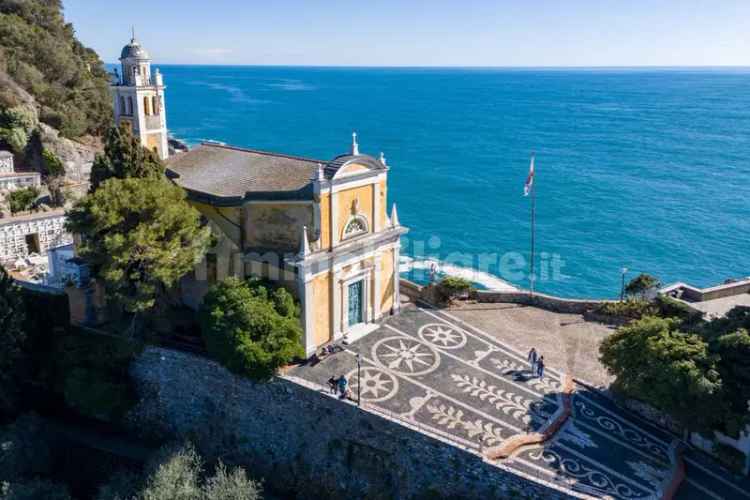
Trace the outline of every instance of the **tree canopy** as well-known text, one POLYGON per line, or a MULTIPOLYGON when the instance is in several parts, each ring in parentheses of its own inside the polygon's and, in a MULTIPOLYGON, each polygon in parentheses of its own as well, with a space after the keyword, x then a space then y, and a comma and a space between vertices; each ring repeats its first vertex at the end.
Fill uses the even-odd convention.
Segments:
POLYGON ((243 281, 236 278, 230 278, 210 288, 204 300, 200 315, 202 333, 209 353, 230 370, 257 380, 268 378, 280 367, 305 354, 301 345, 302 331, 298 316, 298 309, 289 293, 281 287, 270 294, 267 287, 256 281, 243 281))
POLYGON ((626 294, 633 296, 638 295, 643 299, 648 291, 660 286, 659 280, 653 276, 645 273, 641 273, 626 285, 625 290, 626 294))
MULTIPOLYGON (((64 20, 61 0, 0 0, 0 72, 6 72, 24 89, 35 98, 40 107, 39 117, 41 121, 59 130, 65 137, 74 138, 87 134, 102 134, 112 119, 112 105, 109 90, 109 77, 105 68, 95 51, 82 45, 77 39, 72 25, 64 20)), ((0 111, 18 106, 22 102, 8 89, 3 87, 0 91, 0 111)), ((20 129, 16 128, 14 134, 18 134, 20 129)))
POLYGON ((209 227, 201 227, 199 213, 186 202, 184 191, 164 178, 108 179, 95 191, 78 201, 68 213, 67 230, 82 236, 79 252, 91 265, 97 276, 103 280, 110 295, 114 296, 128 312, 141 313, 152 309, 160 292, 173 286, 178 279, 191 270, 202 257, 209 246, 210 232, 209 227))
POLYGON ((0 268, 0 413, 10 411, 14 406, 18 389, 17 384, 14 377, 22 351, 22 347, 26 337, 23 325, 25 314, 25 310, 20 288, 1 265, 0 268))
POLYGON ((616 333, 605 339, 600 348, 602 362, 616 378, 615 389, 625 394, 642 400, 662 409, 691 429, 695 430, 708 429, 720 422, 723 414, 719 409, 722 405, 722 382, 718 369, 718 357, 709 352, 709 345, 699 336, 678 331, 676 320, 654 317, 646 317, 618 329, 616 333))
POLYGON ((95 190, 105 181, 112 178, 122 179, 133 178, 151 178, 162 177, 165 168, 158 156, 154 152, 142 147, 138 138, 133 135, 128 127, 122 125, 118 127, 110 127, 106 133, 104 153, 96 156, 91 173, 91 191, 95 190))
POLYGON ((99 490, 95 500, 260 500, 263 489, 259 483, 250 479, 242 467, 228 468, 220 460, 213 471, 212 475, 208 475, 202 458, 190 443, 180 446, 165 446, 148 463, 144 477, 129 473, 120 474, 99 490))

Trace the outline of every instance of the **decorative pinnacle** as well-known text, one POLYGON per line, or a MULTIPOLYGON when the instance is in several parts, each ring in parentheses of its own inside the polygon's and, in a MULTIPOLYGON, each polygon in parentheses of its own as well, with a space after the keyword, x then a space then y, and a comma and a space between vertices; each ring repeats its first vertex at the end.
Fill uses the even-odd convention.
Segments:
POLYGON ((322 164, 318 162, 317 169, 317 181, 321 182, 325 180, 324 169, 322 164))
POLYGON ((304 258, 310 254, 310 249, 307 231, 307 226, 302 226, 302 237, 301 241, 300 246, 299 256, 304 258))
POLYGON ((351 155, 359 155, 359 149, 357 141, 357 136, 356 132, 352 132, 352 136, 351 155))
POLYGON ((135 30, 133 25, 131 25, 131 33, 132 35, 131 40, 131 44, 133 41, 134 43, 136 39, 135 34, 135 30))
POLYGON ((388 165, 387 164, 385 156, 383 152, 380 153, 380 159, 379 157, 380 163, 384 166, 388 165))
POLYGON ((391 215, 390 218, 391 226, 395 228, 396 227, 400 226, 400 225, 397 212, 396 203, 394 203, 392 207, 391 215))

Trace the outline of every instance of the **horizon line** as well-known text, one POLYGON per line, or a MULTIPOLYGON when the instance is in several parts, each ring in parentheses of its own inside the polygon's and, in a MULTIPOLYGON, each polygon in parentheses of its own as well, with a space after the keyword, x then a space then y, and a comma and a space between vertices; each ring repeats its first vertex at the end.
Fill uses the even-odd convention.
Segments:
MULTIPOLYGON (((151 64, 155 66, 163 65, 168 66, 196 66, 239 67, 275 67, 298 68, 330 68, 353 69, 515 69, 519 70, 530 69, 581 69, 596 70, 619 69, 729 69, 750 69, 750 65, 614 65, 610 66, 600 65, 536 65, 480 65, 476 66, 446 65, 342 65, 334 64, 330 65, 320 64, 268 64, 216 63, 190 63, 160 62, 156 63, 152 60, 151 64)), ((119 65, 119 62, 103 62, 109 65, 119 65)))

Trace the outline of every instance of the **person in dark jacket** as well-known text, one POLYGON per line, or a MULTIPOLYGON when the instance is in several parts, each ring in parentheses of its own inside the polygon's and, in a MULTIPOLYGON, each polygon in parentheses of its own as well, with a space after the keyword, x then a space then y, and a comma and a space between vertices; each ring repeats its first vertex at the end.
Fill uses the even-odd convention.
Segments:
POLYGON ((544 361, 544 357, 542 356, 538 359, 537 364, 537 374, 540 378, 543 377, 544 373, 545 366, 544 361))
POLYGON ((536 349, 532 347, 527 356, 527 358, 530 364, 530 368, 533 375, 536 371, 536 366, 538 355, 536 349))

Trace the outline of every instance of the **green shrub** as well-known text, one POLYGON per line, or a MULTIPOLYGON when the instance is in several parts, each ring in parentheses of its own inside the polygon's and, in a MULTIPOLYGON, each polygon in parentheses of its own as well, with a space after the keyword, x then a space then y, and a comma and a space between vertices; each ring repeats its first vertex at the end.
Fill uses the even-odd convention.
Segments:
POLYGON ((624 291, 630 296, 638 296, 642 299, 644 299, 649 290, 660 287, 660 281, 655 277, 645 273, 641 273, 627 284, 624 291))
POLYGON ((658 314, 658 308, 654 305, 647 301, 639 299, 630 299, 620 302, 611 302, 603 303, 593 310, 595 313, 614 318, 619 318, 633 320, 637 320, 645 316, 653 316, 658 314))
POLYGON ((716 442, 713 447, 713 451, 717 458, 723 463, 732 471, 736 473, 742 473, 745 465, 745 456, 742 452, 731 446, 720 442, 716 442))
POLYGON ((438 288, 445 299, 453 299, 467 293, 472 289, 472 285, 470 281, 464 278, 453 276, 446 276, 438 283, 438 288))
POLYGON ((46 176, 51 177, 57 177, 64 176, 66 172, 63 163, 51 150, 43 149, 42 153, 44 168, 44 172, 46 176))
POLYGON ((279 312, 289 312, 287 305, 288 300, 285 296, 280 301, 283 307, 277 308, 275 301, 269 298, 267 290, 255 282, 249 284, 236 278, 230 278, 211 288, 205 298, 200 314, 201 330, 209 353, 230 370, 257 380, 268 378, 280 367, 289 363, 295 358, 304 356, 304 351, 301 345, 302 331, 299 321, 296 317, 285 315, 279 312))
POLYGON ((0 107, 0 142, 4 142, 14 153, 22 153, 29 139, 31 131, 34 125, 35 119, 32 113, 25 107, 20 106, 11 108, 4 108, 0 107))
POLYGON ((10 209, 13 214, 28 210, 32 208, 40 193, 36 187, 29 187, 17 190, 10 193, 7 198, 9 203, 10 209))
POLYGON ((683 329, 691 330, 703 323, 703 313, 692 309, 686 304, 666 295, 659 295, 654 299, 654 304, 658 309, 658 315, 667 318, 676 318, 681 321, 683 329))

